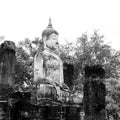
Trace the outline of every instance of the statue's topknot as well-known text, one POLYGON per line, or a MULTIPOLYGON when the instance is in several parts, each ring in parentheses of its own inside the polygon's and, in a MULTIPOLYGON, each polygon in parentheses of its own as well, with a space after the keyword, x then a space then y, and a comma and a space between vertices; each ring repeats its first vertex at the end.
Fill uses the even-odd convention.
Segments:
POLYGON ((43 29, 42 36, 43 37, 44 36, 48 37, 53 33, 57 34, 58 36, 58 32, 54 29, 53 29, 51 21, 51 18, 49 18, 49 22, 47 27, 44 31, 43 29))

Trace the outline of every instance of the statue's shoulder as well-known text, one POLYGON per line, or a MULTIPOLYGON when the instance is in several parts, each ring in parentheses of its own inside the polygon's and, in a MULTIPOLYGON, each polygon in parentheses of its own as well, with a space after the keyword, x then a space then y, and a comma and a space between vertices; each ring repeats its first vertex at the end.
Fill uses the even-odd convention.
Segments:
POLYGON ((38 57, 43 56, 43 52, 39 51, 41 52, 37 52, 35 55, 35 57, 38 57))
POLYGON ((43 58, 46 60, 51 60, 49 59, 53 56, 52 55, 48 50, 44 50, 43 54, 43 58))
POLYGON ((45 51, 41 51, 37 53, 36 52, 35 58, 39 58, 40 60, 40 58, 47 59, 50 55, 50 53, 48 51, 44 50, 45 51))

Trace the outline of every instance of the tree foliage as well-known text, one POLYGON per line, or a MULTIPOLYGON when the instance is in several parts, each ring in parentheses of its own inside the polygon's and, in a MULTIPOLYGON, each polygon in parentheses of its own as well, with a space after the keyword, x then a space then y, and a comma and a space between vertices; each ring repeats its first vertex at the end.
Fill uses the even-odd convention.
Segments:
POLYGON ((108 115, 112 115, 114 118, 118 119, 118 115, 120 115, 119 113, 120 111, 120 81, 116 79, 110 78, 108 80, 107 78, 105 82, 106 86, 106 108, 108 115))

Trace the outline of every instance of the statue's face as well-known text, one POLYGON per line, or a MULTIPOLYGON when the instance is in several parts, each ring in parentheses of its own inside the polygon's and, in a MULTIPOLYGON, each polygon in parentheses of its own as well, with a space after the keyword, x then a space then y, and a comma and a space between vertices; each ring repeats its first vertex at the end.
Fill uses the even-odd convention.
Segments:
POLYGON ((46 40, 46 46, 51 49, 53 50, 57 49, 59 45, 58 42, 58 35, 57 35, 54 33, 49 36, 48 40, 46 40))

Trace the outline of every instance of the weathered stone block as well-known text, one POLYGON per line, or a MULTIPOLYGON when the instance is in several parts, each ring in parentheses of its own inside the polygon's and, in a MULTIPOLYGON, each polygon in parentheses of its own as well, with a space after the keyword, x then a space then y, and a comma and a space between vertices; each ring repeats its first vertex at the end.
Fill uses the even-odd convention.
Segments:
POLYGON ((15 54, 15 43, 11 41, 5 41, 5 42, 1 44, 0 49, 0 84, 5 85, 7 85, 11 87, 14 87, 15 79, 15 63, 16 59, 15 54))
POLYGON ((84 108, 86 120, 105 120, 105 116, 104 112, 105 108, 105 84, 103 82, 103 78, 104 80, 105 73, 104 69, 100 66, 98 65, 94 65, 96 66, 87 66, 85 69, 85 75, 84 92, 84 108))

